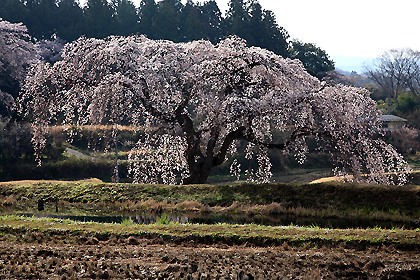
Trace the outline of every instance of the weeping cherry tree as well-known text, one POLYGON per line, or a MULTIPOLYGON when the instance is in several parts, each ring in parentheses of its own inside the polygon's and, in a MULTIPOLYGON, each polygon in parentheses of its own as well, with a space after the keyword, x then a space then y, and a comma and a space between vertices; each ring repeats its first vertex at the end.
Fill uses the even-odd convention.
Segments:
POLYGON ((354 174, 355 180, 387 184, 392 182, 390 172, 399 172, 398 183, 403 184, 408 166, 394 149, 376 137, 380 129, 379 114, 375 103, 363 89, 340 85, 331 86, 308 74, 298 60, 285 59, 269 51, 255 47, 247 47, 242 38, 230 37, 215 46, 206 40, 183 43, 149 39, 143 36, 131 36, 100 39, 81 38, 65 46, 61 60, 52 65, 44 62, 33 67, 28 75, 20 100, 20 112, 33 119, 35 152, 39 156, 45 143, 46 128, 53 123, 82 125, 95 124, 131 124, 145 129, 145 134, 131 154, 131 168, 136 182, 176 184, 180 178, 184 184, 205 183, 212 168, 222 164, 232 155, 238 152, 238 145, 246 145, 244 152, 247 159, 256 160, 258 167, 253 170, 242 170, 237 161, 233 161, 231 172, 237 175, 247 173, 252 180, 267 182, 271 176, 271 164, 267 154, 268 149, 279 149, 296 155, 300 160, 304 160, 307 149, 305 138, 314 137, 322 148, 330 154, 337 174, 354 174), (360 176, 365 173, 372 174, 368 177, 360 176))
POLYGON ((21 23, 11 23, 0 18, 0 117, 9 115, 15 101, 14 99, 19 91, 20 83, 23 81, 26 74, 26 69, 35 58, 35 46, 31 41, 27 28, 21 23))

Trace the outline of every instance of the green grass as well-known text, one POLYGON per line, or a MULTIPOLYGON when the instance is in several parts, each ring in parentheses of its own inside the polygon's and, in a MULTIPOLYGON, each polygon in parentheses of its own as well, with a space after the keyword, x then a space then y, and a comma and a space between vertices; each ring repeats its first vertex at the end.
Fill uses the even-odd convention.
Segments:
POLYGON ((386 186, 336 183, 308 184, 285 184, 281 183, 271 184, 199 185, 176 186, 120 183, 121 184, 103 183, 98 179, 79 181, 32 181, 6 182, 0 183, 0 210, 12 206, 22 209, 32 205, 32 209, 38 200, 42 199, 52 204, 56 202, 71 204, 73 208, 85 204, 87 213, 91 207, 93 211, 144 211, 156 210, 177 211, 229 211, 233 213, 272 214, 288 213, 300 216, 337 217, 347 217, 391 220, 397 217, 401 220, 411 220, 420 218, 420 186, 386 186))
POLYGON ((134 224, 133 220, 129 218, 126 218, 122 220, 121 224, 125 226, 130 226, 134 225, 134 224))
POLYGON ((391 246, 403 250, 420 250, 420 230, 407 230, 398 228, 389 230, 377 228, 369 229, 325 229, 314 226, 310 227, 282 226, 275 227, 256 225, 237 225, 219 224, 213 225, 191 224, 163 224, 159 223, 148 225, 142 225, 126 223, 122 224, 111 223, 107 224, 78 222, 48 218, 28 218, 13 215, 9 216, 0 216, 0 232, 1 240, 24 242, 32 242, 25 239, 25 232, 36 231, 41 232, 46 239, 69 243, 76 242, 78 236, 101 236, 100 241, 114 236, 126 238, 132 236, 143 238, 160 238, 167 242, 187 242, 192 241, 207 244, 218 243, 222 242, 230 245, 237 244, 251 244, 262 246, 281 245, 285 243, 294 246, 309 246, 313 247, 342 245, 351 248, 364 249, 368 247, 391 246))

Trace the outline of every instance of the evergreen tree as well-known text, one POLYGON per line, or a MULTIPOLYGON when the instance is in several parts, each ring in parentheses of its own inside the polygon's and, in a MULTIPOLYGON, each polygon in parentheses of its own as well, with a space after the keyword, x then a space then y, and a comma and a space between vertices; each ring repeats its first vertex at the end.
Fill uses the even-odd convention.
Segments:
POLYGON ((299 59, 303 64, 306 70, 312 75, 320 79, 324 78, 326 73, 335 69, 334 62, 331 60, 326 52, 315 45, 310 43, 305 43, 298 41, 293 41, 291 45, 290 52, 290 57, 295 59, 299 59))
POLYGON ((255 46, 263 47, 266 40, 265 36, 267 36, 265 28, 263 21, 263 10, 260 4, 256 1, 252 3, 251 7, 249 23, 249 30, 247 36, 247 40, 248 44, 255 46))
POLYGON ((83 33, 82 29, 83 27, 83 11, 76 0, 61 0, 59 3, 58 9, 57 11, 59 20, 56 28, 57 32, 57 36, 62 39, 68 41, 72 41, 80 37, 83 33))
POLYGON ((154 35, 158 37, 158 38, 170 40, 175 42, 179 42, 181 38, 181 31, 180 33, 181 25, 181 12, 182 4, 180 0, 164 0, 158 3, 158 12, 156 18, 156 24, 154 29, 155 33, 154 35))
POLYGON ((201 39, 206 38, 205 33, 205 24, 206 20, 198 6, 194 4, 191 0, 189 0, 186 4, 182 9, 182 30, 181 28, 182 36, 182 41, 186 42, 201 39))
POLYGON ((142 0, 140 3, 140 18, 139 29, 140 33, 147 35, 149 38, 154 39, 158 39, 155 35, 156 18, 158 13, 158 8, 156 3, 155 0, 142 0))
POLYGON ((31 35, 39 39, 51 39, 52 35, 56 33, 56 27, 58 23, 57 12, 58 8, 55 0, 28 0, 26 3, 26 7, 28 12, 24 21, 25 26, 26 24, 31 35))
POLYGON ((84 28, 86 37, 102 38, 106 37, 112 34, 113 27, 114 21, 113 14, 114 16, 114 11, 109 3, 105 0, 88 0, 87 5, 84 12, 85 17, 84 28))
POLYGON ((135 33, 141 33, 152 39, 168 39, 176 42, 203 39, 216 43, 230 35, 236 35, 246 40, 248 45, 256 46, 270 50, 281 56, 300 59, 311 74, 320 77, 326 72, 334 68, 333 63, 324 51, 311 44, 306 44, 299 42, 293 42, 289 50, 289 36, 286 30, 277 24, 274 13, 268 10, 264 10, 257 0, 230 0, 227 15, 223 17, 215 0, 208 0, 201 4, 197 4, 192 0, 188 0, 184 6, 180 0, 163 0, 156 3, 157 0, 141 0, 139 10, 134 5, 132 0, 87 0, 86 7, 82 9, 79 4, 79 0, 1 0, 0 11, 0 17, 7 19, 12 22, 23 22, 28 28, 30 35, 37 39, 50 39, 54 34, 67 41, 72 41, 84 34, 88 37, 103 38, 112 34, 125 36, 135 33))
POLYGON ((206 2, 200 7, 200 9, 205 20, 204 33, 207 39, 214 43, 218 42, 222 39, 223 35, 222 24, 222 14, 217 4, 214 0, 206 2))
POLYGON ((1 0, 0 9, 0 18, 1 18, 10 22, 14 23, 23 22, 26 16, 27 10, 25 5, 23 1, 21 0, 1 0))
POLYGON ((268 49, 284 57, 288 57, 288 44, 287 39, 288 41, 289 36, 286 30, 282 27, 278 26, 275 16, 273 12, 269 10, 264 10, 263 17, 264 39, 264 43, 261 47, 268 49))
POLYGON ((272 51, 284 57, 288 57, 288 44, 287 42, 288 36, 287 32, 283 28, 278 26, 273 12, 268 10, 263 10, 258 1, 245 2, 244 0, 231 0, 227 16, 224 21, 225 33, 227 35, 234 34, 246 40, 249 45, 258 46, 272 51))
POLYGON ((117 26, 116 27, 116 34, 126 36, 133 34, 137 32, 139 28, 139 18, 136 7, 134 5, 130 0, 118 0, 116 7, 115 21, 117 26))
POLYGON ((248 9, 244 0, 231 0, 229 4, 229 10, 227 11, 227 15, 224 21, 225 29, 227 35, 236 35, 246 40, 248 36, 248 26, 249 18, 248 9))

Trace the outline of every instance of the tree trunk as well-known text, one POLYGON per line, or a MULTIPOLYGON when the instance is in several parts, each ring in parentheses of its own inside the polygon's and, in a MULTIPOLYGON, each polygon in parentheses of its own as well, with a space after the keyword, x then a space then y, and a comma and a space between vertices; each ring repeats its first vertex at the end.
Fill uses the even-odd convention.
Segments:
POLYGON ((118 149, 117 145, 118 145, 116 132, 114 135, 115 153, 115 161, 114 172, 114 176, 113 180, 115 183, 119 183, 119 174, 118 157, 118 149))
POLYGON ((183 180, 185 181, 182 183, 186 185, 191 184, 204 184, 206 183, 211 170, 211 167, 205 167, 204 164, 198 164, 194 167, 190 169, 190 176, 183 180))

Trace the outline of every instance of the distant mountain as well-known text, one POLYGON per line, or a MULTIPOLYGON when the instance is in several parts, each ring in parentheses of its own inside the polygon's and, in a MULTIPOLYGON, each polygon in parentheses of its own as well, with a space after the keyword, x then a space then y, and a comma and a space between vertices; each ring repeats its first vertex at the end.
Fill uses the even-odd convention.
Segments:
POLYGON ((341 83, 358 87, 361 87, 370 88, 369 84, 370 85, 374 84, 374 82, 370 79, 362 74, 360 74, 355 71, 351 71, 351 72, 338 69, 336 69, 336 72, 341 75, 340 80, 341 83))
POLYGON ((359 74, 363 74, 365 71, 365 67, 371 65, 373 62, 374 58, 369 57, 347 56, 332 56, 333 61, 335 62, 336 70, 338 70, 342 71, 344 75, 349 76, 352 72, 356 72, 359 74))
POLYGON ((347 76, 351 76, 355 74, 358 74, 357 71, 346 71, 336 67, 335 71, 342 75, 347 76))

